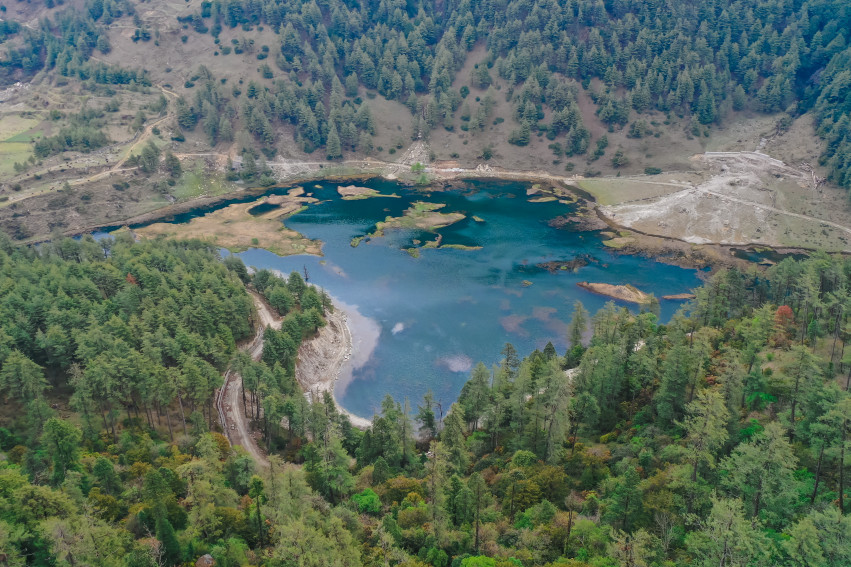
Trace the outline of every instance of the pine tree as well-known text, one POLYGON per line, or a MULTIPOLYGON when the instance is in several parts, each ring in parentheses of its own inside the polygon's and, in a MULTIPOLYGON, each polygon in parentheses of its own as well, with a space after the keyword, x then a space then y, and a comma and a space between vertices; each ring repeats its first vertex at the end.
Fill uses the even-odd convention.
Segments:
POLYGON ((13 350, 6 358, 5 362, 0 372, 0 392, 6 391, 19 401, 25 403, 41 398, 44 392, 49 386, 41 367, 33 362, 17 350, 13 350))
POLYGON ((707 519, 701 523, 699 532, 687 540, 688 548, 697 560, 699 565, 715 566, 750 565, 763 559, 769 553, 768 542, 757 524, 746 519, 741 501, 737 499, 718 498, 713 500, 712 509, 707 519))
POLYGON ((416 417, 421 426, 421 430, 429 441, 437 435, 437 424, 434 409, 434 395, 430 389, 424 396, 422 405, 418 405, 418 411, 416 417))
POLYGON ((738 111, 743 110, 745 106, 747 100, 747 96, 741 84, 737 84, 732 95, 732 104, 733 110, 738 111))
POLYGON ((463 409, 457 404, 453 404, 445 420, 444 426, 441 436, 442 445, 446 451, 448 464, 455 473, 462 474, 465 472, 469 462, 469 458, 467 453, 464 432, 463 409))
POLYGON ((618 522, 624 531, 629 532, 631 527, 640 514, 642 507, 642 495, 639 486, 640 478, 634 466, 628 464, 623 466, 623 471, 620 476, 613 480, 614 485, 605 514, 612 522, 618 522))
POLYGON ((149 141, 144 147, 139 158, 140 167, 143 172, 150 174, 154 172, 158 169, 161 152, 159 148, 151 141, 149 141))
POLYGON ((581 302, 578 300, 574 302, 574 308, 568 328, 568 341, 572 347, 581 346, 583 337, 587 331, 588 314, 581 302))
POLYGON ((170 521, 167 518, 163 517, 157 520, 156 525, 156 536, 160 543, 161 549, 160 551, 163 563, 168 566, 179 565, 182 561, 182 552, 180 544, 176 536, 175 531, 170 521))
POLYGON ((341 141, 335 124, 331 124, 326 146, 327 159, 337 159, 342 157, 342 150, 341 141))
POLYGON ((698 119, 701 124, 711 124, 715 119, 716 113, 714 96, 708 87, 705 81, 702 81, 700 87, 700 93, 697 104, 697 111, 698 119))
POLYGON ((171 151, 167 151, 165 157, 165 168, 169 173, 171 177, 175 178, 179 178, 182 173, 182 167, 180 161, 171 151))
POLYGON ((791 513, 791 505, 794 497, 795 481, 794 476, 797 460, 780 424, 772 421, 766 426, 764 431, 756 436, 749 442, 740 444, 722 464, 722 469, 726 471, 725 484, 732 494, 741 496, 747 506, 750 516, 756 519, 764 519, 769 526, 776 525, 791 513))
POLYGON ((44 446, 49 449, 53 462, 53 484, 59 484, 65 480, 66 472, 77 463, 79 456, 79 446, 82 439, 81 431, 72 424, 56 418, 50 418, 44 425, 44 430, 41 441, 44 446))

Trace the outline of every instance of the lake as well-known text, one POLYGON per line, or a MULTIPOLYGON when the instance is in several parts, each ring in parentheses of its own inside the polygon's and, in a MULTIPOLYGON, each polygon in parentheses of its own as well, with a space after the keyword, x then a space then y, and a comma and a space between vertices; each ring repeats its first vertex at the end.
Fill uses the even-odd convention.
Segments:
MULTIPOLYGON (((609 300, 577 287, 578 281, 629 284, 657 296, 687 292, 701 284, 697 272, 636 256, 615 254, 603 245, 600 233, 554 228, 547 221, 573 212, 576 206, 555 201, 532 203, 526 193, 529 184, 491 180, 469 182, 464 189, 424 192, 384 180, 373 180, 360 184, 399 198, 342 199, 336 191, 340 183, 322 182, 304 188, 321 201, 286 219, 285 225, 323 243, 324 256, 278 256, 257 248, 239 254, 247 265, 288 272, 307 270, 310 282, 323 288, 348 311, 357 349, 339 381, 335 394, 341 405, 354 414, 370 418, 388 393, 400 401, 407 397, 414 409, 429 388, 447 410, 477 362, 497 364, 504 344, 511 341, 522 357, 552 341, 560 355, 566 351, 566 327, 576 299, 593 314, 609 300), (416 201, 444 204, 441 213, 463 212, 465 219, 441 229, 442 243, 482 249, 420 248, 418 258, 404 249, 436 238, 434 233, 416 229, 387 230, 384 237, 363 239, 355 248, 351 240, 367 235, 387 216, 399 217, 416 201), (569 261, 582 257, 588 264, 573 270, 548 270, 538 264, 569 261)), ((668 321, 682 302, 661 300, 661 320, 668 321)))

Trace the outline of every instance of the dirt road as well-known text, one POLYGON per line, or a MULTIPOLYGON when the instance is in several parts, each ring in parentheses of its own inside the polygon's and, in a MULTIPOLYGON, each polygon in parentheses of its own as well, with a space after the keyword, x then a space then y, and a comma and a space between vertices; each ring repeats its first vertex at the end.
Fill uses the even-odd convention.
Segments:
MULTIPOLYGON (((102 171, 91 176, 66 181, 71 186, 84 185, 110 176, 119 173, 137 169, 137 167, 125 168, 123 166, 131 156, 134 150, 147 141, 153 136, 153 130, 157 127, 175 116, 174 112, 168 111, 165 115, 153 121, 148 123, 145 127, 134 139, 129 142, 129 148, 124 151, 124 156, 116 162, 102 171)), ((161 86, 156 85, 163 94, 178 99, 177 94, 161 86)))
POLYGON ((709 152, 694 156, 697 179, 690 181, 663 181, 645 177, 637 178, 606 179, 610 185, 620 183, 622 196, 631 184, 668 186, 677 189, 669 193, 616 202, 597 208, 604 216, 621 226, 654 236, 674 238, 695 244, 715 243, 733 245, 803 246, 847 251, 851 227, 841 216, 825 209, 812 171, 790 166, 781 161, 757 152, 709 152))
MULTIPOLYGON (((298 361, 296 367, 296 379, 310 398, 319 395, 325 391, 333 392, 334 385, 344 364, 349 360, 352 352, 352 337, 346 322, 346 313, 336 308, 334 312, 326 315, 327 323, 314 338, 304 342, 299 349, 298 361)), ((232 445, 241 445, 261 467, 268 468, 269 462, 258 442, 260 435, 251 433, 248 417, 245 413, 242 402, 242 381, 239 375, 229 370, 224 375, 224 383, 217 396, 216 403, 220 421, 232 445)), ((282 322, 258 293, 251 291, 251 295, 258 313, 258 331, 253 340, 240 348, 251 354, 252 360, 259 361, 263 350, 263 332, 268 327, 280 330, 282 322)), ((338 405, 338 410, 348 416, 354 426, 364 428, 370 426, 371 421, 349 413, 338 405)))
MULTIPOLYGON (((276 160, 267 161, 267 166, 272 169, 277 179, 283 182, 289 179, 298 179, 309 174, 315 174, 326 168, 336 167, 351 168, 362 173, 372 173, 385 176, 389 179, 394 179, 403 174, 410 174, 412 165, 420 163, 424 165, 423 172, 445 179, 472 178, 491 178, 548 181, 567 184, 573 183, 581 177, 556 175, 543 171, 518 171, 506 170, 486 164, 480 164, 474 168, 450 167, 451 168, 429 166, 429 146, 426 142, 418 141, 413 143, 397 161, 389 162, 373 158, 345 160, 330 163, 326 161, 276 160)), ((216 151, 202 153, 180 153, 174 154, 181 159, 196 157, 217 157, 220 164, 224 164, 227 157, 230 157, 233 165, 239 167, 242 163, 242 157, 216 151)))
MULTIPOLYGON (((737 203, 758 209, 804 220, 815 223, 826 225, 851 234, 851 228, 843 225, 820 218, 790 211, 750 200, 738 198, 733 196, 709 189, 703 186, 696 186, 684 183, 660 182, 642 180, 644 184, 669 186, 681 188, 683 194, 695 194, 699 193, 718 198, 725 202, 737 203)), ((658 197, 639 199, 643 201, 653 202, 662 199, 658 197)), ((609 207, 613 209, 618 206, 629 204, 635 201, 625 201, 615 206, 609 207)))
MULTIPOLYGON (((239 375, 229 370, 224 374, 224 382, 217 398, 217 407, 221 423, 232 445, 241 445, 261 467, 266 468, 270 465, 265 454, 259 447, 257 438, 250 431, 248 418, 245 414, 242 402, 242 380, 239 375)), ((281 322, 258 293, 250 292, 258 313, 259 320, 258 331, 251 343, 243 347, 256 362, 261 359, 263 347, 263 332, 268 326, 280 330, 281 322)))
POLYGON ((242 382, 240 376, 228 370, 224 378, 224 383, 217 400, 220 418, 224 425, 226 433, 231 445, 239 445, 243 447, 259 466, 267 469, 269 465, 268 460, 250 431, 247 418, 243 412, 241 393, 242 382))

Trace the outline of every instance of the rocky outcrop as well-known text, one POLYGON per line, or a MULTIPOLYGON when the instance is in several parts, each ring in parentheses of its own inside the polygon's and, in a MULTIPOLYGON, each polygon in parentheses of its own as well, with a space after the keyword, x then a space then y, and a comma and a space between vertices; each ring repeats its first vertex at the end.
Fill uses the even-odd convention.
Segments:
POLYGON ((577 285, 592 292, 623 301, 640 304, 644 304, 650 302, 651 295, 641 291, 629 284, 621 285, 617 285, 602 283, 579 282, 577 285))

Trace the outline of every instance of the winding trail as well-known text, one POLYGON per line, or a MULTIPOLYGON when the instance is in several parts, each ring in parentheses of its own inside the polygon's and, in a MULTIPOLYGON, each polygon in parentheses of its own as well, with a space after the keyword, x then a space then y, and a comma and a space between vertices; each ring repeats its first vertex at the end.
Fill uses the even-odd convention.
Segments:
MULTIPOLYGON (((154 128, 177 115, 171 108, 172 104, 168 104, 164 115, 149 123, 131 139, 127 141, 113 144, 100 150, 117 149, 126 146, 123 157, 111 165, 106 164, 103 170, 88 176, 72 179, 65 179, 69 186, 80 186, 106 178, 112 175, 138 169, 138 167, 123 167, 132 154, 134 150, 147 141, 152 137, 154 128)), ((38 191, 28 191, 13 195, 0 205, 4 207, 34 197, 41 196, 59 191, 64 186, 60 178, 53 188, 45 188, 38 191)), ((65 167, 61 165, 54 165, 45 169, 31 172, 35 175, 44 175, 55 173, 56 169, 65 167)), ((178 94, 160 85, 154 85, 166 96, 176 101, 178 94)), ((90 59, 106 62, 94 56, 90 59)), ((82 168, 71 168, 77 170, 82 168)))
MULTIPOLYGON (((261 467, 268 468, 269 462, 264 452, 259 446, 257 440, 250 431, 248 417, 245 413, 242 402, 242 377, 229 369, 224 375, 224 382, 216 398, 216 403, 220 422, 231 444, 242 446, 261 467)), ((259 294, 253 291, 249 291, 256 307, 259 319, 257 326, 258 330, 253 340, 241 348, 249 353, 254 361, 259 361, 262 355, 263 347, 263 333, 268 326, 277 329, 281 329, 281 319, 277 318, 259 294)))
POLYGON ((851 229, 843 225, 816 217, 793 212, 756 202, 738 198, 698 187, 697 189, 703 193, 709 195, 725 200, 736 203, 754 207, 760 209, 812 222, 823 224, 843 231, 847 233, 851 234, 851 229))
MULTIPOLYGON (((692 173, 698 174, 698 181, 655 180, 644 176, 630 176, 619 178, 622 183, 638 183, 649 186, 672 187, 674 191, 614 202, 597 208, 599 215, 619 227, 647 235, 680 240, 694 244, 753 245, 780 247, 794 246, 809 231, 820 231, 832 240, 831 248, 848 252, 847 238, 851 233, 851 225, 843 211, 822 208, 819 186, 822 182, 807 163, 794 167, 760 152, 739 151, 735 152, 708 152, 694 156, 690 159, 700 165, 692 173), (780 182, 811 190, 813 194, 800 196, 782 186, 780 182), (776 204, 778 196, 791 199, 798 205, 790 206, 781 199, 781 205, 776 204)), ((817 242, 803 238, 806 247, 818 246, 817 242)))
MULTIPOLYGON (((312 398, 326 391, 331 392, 343 366, 350 358, 352 351, 352 336, 347 324, 347 317, 344 311, 337 309, 326 315, 327 324, 311 339, 303 342, 299 349, 298 361, 296 367, 296 378, 306 395, 312 398)), ((224 381, 216 397, 216 406, 223 429, 231 444, 242 446, 261 467, 269 468, 269 460, 249 426, 250 422, 242 402, 242 380, 238 373, 229 370, 223 374, 224 381)), ((264 331, 268 326, 280 331, 282 322, 258 292, 250 291, 258 315, 257 332, 251 341, 239 348, 249 353, 254 362, 262 358, 264 331)), ((371 425, 370 421, 350 413, 337 404, 338 411, 348 416, 353 425, 363 428, 371 425)))
MULTIPOLYGON (((124 156, 116 162, 110 167, 98 173, 91 176, 72 180, 68 180, 69 185, 74 186, 96 181, 116 173, 137 169, 136 167, 128 168, 122 167, 131 156, 136 148, 150 139, 153 134, 153 129, 171 118, 175 117, 175 113, 171 109, 170 103, 166 108, 166 114, 155 120, 147 124, 141 132, 126 150, 124 156)), ((162 93, 176 100, 179 95, 159 85, 155 85, 162 93)))

